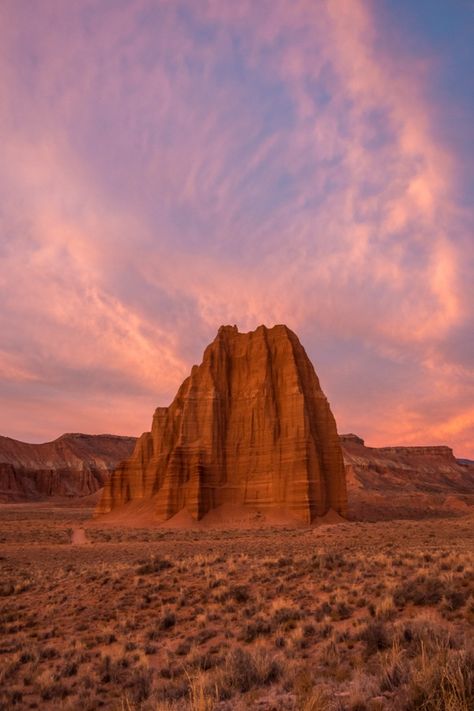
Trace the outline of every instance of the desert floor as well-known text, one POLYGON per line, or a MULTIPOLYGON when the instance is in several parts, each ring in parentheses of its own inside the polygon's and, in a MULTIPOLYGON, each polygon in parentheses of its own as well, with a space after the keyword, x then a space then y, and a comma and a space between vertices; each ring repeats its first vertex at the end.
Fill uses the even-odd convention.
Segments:
POLYGON ((464 711, 474 708, 472 627, 474 619, 473 517, 376 523, 347 523, 296 530, 278 528, 246 531, 166 531, 162 529, 126 529, 89 523, 91 509, 30 505, 0 505, 0 709, 82 709, 233 711, 239 709, 324 711, 341 710, 414 709, 464 711))

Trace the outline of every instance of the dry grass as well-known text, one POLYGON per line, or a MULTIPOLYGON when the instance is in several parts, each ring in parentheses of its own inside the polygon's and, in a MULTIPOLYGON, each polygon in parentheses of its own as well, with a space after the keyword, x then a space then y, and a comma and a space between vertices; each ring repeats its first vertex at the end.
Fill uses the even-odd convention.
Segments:
POLYGON ((35 510, 30 506, 26 517, 21 507, 2 508, 0 519, 0 709, 114 709, 125 711, 237 711, 245 709, 304 711, 371 711, 384 710, 465 711, 474 708, 472 626, 474 621, 472 519, 367 524, 357 523, 303 530, 168 532, 163 530, 89 529, 90 546, 70 546, 70 528, 77 524, 71 512, 35 510))

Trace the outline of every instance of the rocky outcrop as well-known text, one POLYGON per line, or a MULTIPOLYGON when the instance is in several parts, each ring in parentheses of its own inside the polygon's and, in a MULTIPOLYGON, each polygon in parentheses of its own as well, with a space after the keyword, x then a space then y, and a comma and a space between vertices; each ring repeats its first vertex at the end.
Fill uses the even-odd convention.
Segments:
POLYGON ((66 434, 51 442, 40 444, 31 444, 0 436, 0 501, 34 501, 56 496, 65 497, 83 497, 95 492, 104 485, 119 461, 130 456, 137 438, 105 435, 66 434))
POLYGON ((361 520, 374 520, 462 515, 470 512, 474 503, 474 466, 464 465, 454 457, 452 449, 446 446, 397 446, 377 448, 364 446, 363 440, 354 435, 341 435, 347 482, 350 518, 361 520))
POLYGON ((283 510, 296 519, 308 523, 332 510, 344 516, 348 513, 343 459, 334 419, 313 367, 296 335, 285 326, 279 325, 269 329, 263 326, 250 333, 239 333, 235 326, 221 327, 216 338, 205 351, 202 364, 193 367, 190 376, 184 381, 170 407, 158 407, 153 418, 152 429, 141 436, 130 459, 119 466, 104 489, 97 513, 107 513, 134 502, 150 502, 156 520, 165 521, 184 509, 197 521, 221 505, 235 504, 265 512, 283 510))
POLYGON ((364 445, 364 440, 357 435, 353 434, 354 433, 350 433, 348 434, 343 434, 339 435, 339 438, 342 445, 346 443, 353 443, 357 444, 364 445))

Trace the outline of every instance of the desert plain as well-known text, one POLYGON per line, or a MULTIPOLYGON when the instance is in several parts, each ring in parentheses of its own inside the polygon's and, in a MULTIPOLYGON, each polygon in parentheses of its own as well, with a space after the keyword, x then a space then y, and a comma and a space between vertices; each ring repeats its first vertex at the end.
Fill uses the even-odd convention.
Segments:
POLYGON ((241 709, 323 711, 372 711, 412 709, 467 711, 474 706, 472 625, 474 621, 473 516, 371 522, 347 522, 295 527, 201 528, 130 527, 94 518, 93 502, 80 506, 61 502, 2 504, 0 512, 0 709, 104 709, 156 711, 237 711, 241 709))

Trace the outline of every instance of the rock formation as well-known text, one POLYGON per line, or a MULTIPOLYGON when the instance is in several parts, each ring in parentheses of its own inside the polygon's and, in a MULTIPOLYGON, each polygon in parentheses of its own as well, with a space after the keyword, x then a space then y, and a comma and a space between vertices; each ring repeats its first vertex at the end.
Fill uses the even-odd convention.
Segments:
POLYGON ((469 513, 474 505, 474 466, 455 458, 452 449, 446 446, 397 446, 376 448, 364 446, 364 441, 355 435, 340 435, 346 469, 350 519, 374 520, 462 515, 469 513))
POLYGON ((40 444, 31 444, 0 436, 0 501, 28 501, 39 500, 53 496, 82 497, 93 493, 103 486, 118 462, 130 455, 137 438, 105 435, 66 434, 51 442, 40 444))
POLYGON ((156 520, 166 521, 184 508, 196 521, 220 505, 234 504, 264 512, 283 511, 307 524, 331 510, 346 516, 347 506, 344 466, 335 421, 312 365, 296 335, 285 326, 279 325, 269 329, 263 326, 250 333, 239 333, 235 326, 221 326, 216 339, 206 348, 201 366, 194 366, 169 407, 158 407, 154 414, 151 432, 144 433, 137 443, 132 457, 117 468, 104 490, 97 513, 107 513, 131 502, 150 502, 156 520))

